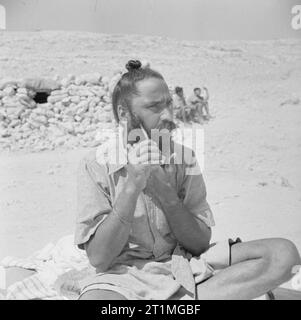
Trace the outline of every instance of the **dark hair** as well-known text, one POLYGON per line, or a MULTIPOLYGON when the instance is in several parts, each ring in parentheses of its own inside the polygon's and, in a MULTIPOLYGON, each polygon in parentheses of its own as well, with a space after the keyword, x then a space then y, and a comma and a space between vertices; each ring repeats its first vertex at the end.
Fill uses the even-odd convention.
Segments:
POLYGON ((181 92, 183 92, 183 88, 181 87, 177 87, 179 86, 175 87, 175 93, 177 93, 177 94, 181 92))
POLYGON ((201 90, 199 87, 197 87, 192 90, 195 92, 198 90, 202 91, 201 90))
POLYGON ((143 68, 141 62, 138 60, 129 60, 127 64, 126 63, 126 68, 129 72, 124 73, 121 78, 117 83, 113 91, 112 96, 112 102, 114 118, 118 124, 119 120, 117 109, 118 105, 122 105, 130 110, 130 99, 134 94, 138 94, 136 86, 136 83, 144 79, 155 78, 164 80, 163 76, 158 72, 148 67, 143 68))

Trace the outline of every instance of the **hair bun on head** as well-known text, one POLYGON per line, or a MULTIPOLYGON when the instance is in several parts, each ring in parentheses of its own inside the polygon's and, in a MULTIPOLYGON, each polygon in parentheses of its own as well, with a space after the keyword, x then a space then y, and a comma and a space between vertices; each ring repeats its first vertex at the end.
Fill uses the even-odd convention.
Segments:
POLYGON ((142 64, 139 60, 129 60, 127 64, 126 63, 126 68, 129 72, 130 71, 136 70, 141 68, 142 64))

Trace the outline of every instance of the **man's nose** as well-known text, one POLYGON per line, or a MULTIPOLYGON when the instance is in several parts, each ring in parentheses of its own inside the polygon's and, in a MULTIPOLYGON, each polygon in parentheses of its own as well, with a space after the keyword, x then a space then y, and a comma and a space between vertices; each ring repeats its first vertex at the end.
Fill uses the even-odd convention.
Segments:
POLYGON ((172 121, 172 115, 171 111, 167 108, 165 109, 164 109, 160 115, 160 120, 162 121, 166 120, 165 121, 167 120, 172 121))

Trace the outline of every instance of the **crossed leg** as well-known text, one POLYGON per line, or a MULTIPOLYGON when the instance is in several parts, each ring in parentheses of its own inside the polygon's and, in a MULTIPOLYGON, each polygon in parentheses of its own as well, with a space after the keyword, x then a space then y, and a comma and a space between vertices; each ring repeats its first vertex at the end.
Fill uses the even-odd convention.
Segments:
MULTIPOLYGON (((197 300, 210 299, 216 300, 221 299, 251 299, 256 298, 277 287, 288 280, 292 277, 291 271, 294 266, 301 264, 299 254, 294 244, 290 240, 274 238, 238 243, 232 246, 232 264, 229 268, 228 263, 229 256, 227 251, 217 245, 210 248, 204 255, 207 261, 216 269, 221 269, 217 274, 204 282, 197 285, 197 300)), ((79 300, 126 300, 126 298, 119 293, 108 290, 91 290, 84 293, 79 300)))
POLYGON ((294 244, 286 239, 273 238, 240 243, 238 243, 232 246, 232 265, 228 266, 228 253, 219 251, 218 247, 209 249, 208 256, 212 261, 208 261, 214 268, 218 269, 223 268, 215 275, 206 281, 197 285, 197 300, 208 299, 212 299, 216 300, 221 299, 253 299, 260 296, 284 283, 292 277, 291 273, 293 266, 300 264, 300 256, 294 244))

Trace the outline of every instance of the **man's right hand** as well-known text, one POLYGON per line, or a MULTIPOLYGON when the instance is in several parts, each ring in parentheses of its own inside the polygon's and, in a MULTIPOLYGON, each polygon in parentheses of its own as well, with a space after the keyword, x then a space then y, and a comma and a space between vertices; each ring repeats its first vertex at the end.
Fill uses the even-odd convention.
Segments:
POLYGON ((149 139, 136 144, 133 146, 128 145, 128 163, 126 167, 128 173, 127 182, 129 186, 140 192, 146 187, 146 184, 151 172, 152 168, 161 164, 164 159, 156 143, 149 139))

